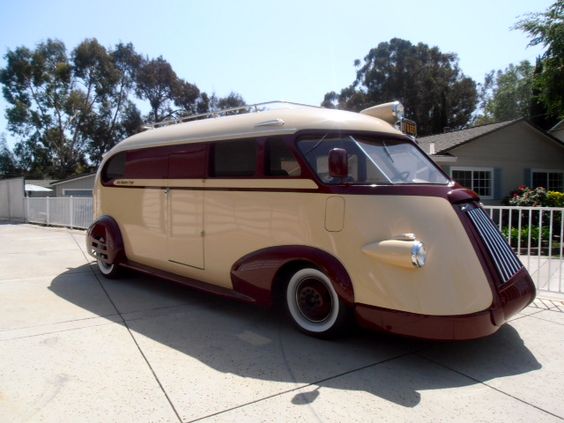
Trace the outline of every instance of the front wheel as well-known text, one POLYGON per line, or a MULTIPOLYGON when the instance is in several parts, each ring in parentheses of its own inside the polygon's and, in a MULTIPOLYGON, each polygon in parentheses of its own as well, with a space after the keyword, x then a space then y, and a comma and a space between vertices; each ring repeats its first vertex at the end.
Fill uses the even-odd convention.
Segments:
POLYGON ((99 270, 102 274, 105 277, 109 279, 114 279, 120 276, 121 270, 121 268, 116 264, 109 264, 105 262, 98 258, 97 261, 97 265, 99 270))
POLYGON ((310 268, 298 270, 291 278, 286 288, 286 305, 290 316, 296 326, 302 331, 309 335, 326 338, 337 335, 343 328, 347 319, 347 309, 340 299, 327 275, 316 269, 310 268))

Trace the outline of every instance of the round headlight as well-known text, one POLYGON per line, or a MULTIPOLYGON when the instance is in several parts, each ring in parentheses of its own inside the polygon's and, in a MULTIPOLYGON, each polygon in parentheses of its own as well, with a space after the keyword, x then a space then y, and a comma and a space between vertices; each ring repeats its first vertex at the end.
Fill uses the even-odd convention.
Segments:
POLYGON ((427 254, 423 243, 419 241, 415 241, 411 250, 411 260, 413 265, 418 268, 422 268, 425 264, 427 256, 427 254))

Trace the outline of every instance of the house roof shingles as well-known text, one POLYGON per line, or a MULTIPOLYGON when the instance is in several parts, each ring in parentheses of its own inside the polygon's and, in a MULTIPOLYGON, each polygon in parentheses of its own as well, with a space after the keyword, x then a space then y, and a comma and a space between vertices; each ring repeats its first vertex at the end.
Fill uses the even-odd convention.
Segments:
POLYGON ((517 120, 507 121, 479 126, 456 131, 423 137, 418 139, 418 143, 425 152, 429 154, 430 152, 430 145, 434 143, 435 147, 435 154, 438 155, 445 154, 450 150, 460 145, 487 134, 495 131, 519 121, 520 119, 517 120))

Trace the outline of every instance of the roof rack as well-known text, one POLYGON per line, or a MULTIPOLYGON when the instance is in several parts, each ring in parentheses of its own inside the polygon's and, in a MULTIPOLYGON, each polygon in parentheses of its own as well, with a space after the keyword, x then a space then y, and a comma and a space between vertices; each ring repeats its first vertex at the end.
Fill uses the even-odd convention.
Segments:
MULTIPOLYGON (((197 120, 215 118, 230 115, 255 112, 256 113, 268 110, 274 109, 277 107, 269 107, 275 105, 304 107, 317 108, 323 108, 320 106, 316 106, 300 103, 285 101, 268 101, 254 104, 235 107, 216 111, 197 114, 189 114, 185 113, 173 118, 171 118, 158 122, 154 122, 143 125, 143 129, 153 129, 176 124, 197 120)), ((176 111, 171 114, 177 113, 182 111, 176 111)))

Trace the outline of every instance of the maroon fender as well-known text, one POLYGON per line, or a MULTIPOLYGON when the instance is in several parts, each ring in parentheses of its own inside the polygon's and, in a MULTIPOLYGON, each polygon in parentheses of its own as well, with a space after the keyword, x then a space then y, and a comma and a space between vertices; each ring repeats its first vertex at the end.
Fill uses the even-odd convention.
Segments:
POLYGON ((94 257, 103 261, 109 264, 117 264, 125 260, 125 251, 120 229, 116 221, 110 216, 104 215, 98 219, 88 228, 86 240, 88 253, 94 257))
POLYGON ((447 197, 451 204, 456 204, 468 202, 479 202, 480 200, 478 195, 474 191, 464 188, 460 188, 456 187, 447 193, 447 197))
POLYGON ((274 292, 280 285, 290 278, 292 274, 300 268, 311 266, 317 268, 330 278, 337 293, 348 306, 354 306, 354 294, 351 280, 343 265, 334 257, 326 252, 312 247, 296 245, 287 245, 267 248, 251 253, 241 258, 232 266, 231 275, 234 290, 244 295, 254 298, 258 305, 271 306, 273 302, 274 292))

